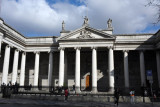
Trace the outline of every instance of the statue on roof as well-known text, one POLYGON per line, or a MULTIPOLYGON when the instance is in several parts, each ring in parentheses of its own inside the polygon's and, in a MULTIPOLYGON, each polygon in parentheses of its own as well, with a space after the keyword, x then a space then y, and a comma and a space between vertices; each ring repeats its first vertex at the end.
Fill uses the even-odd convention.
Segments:
POLYGON ((87 16, 85 16, 83 26, 88 25, 89 19, 88 20, 87 16))
POLYGON ((62 25, 62 31, 65 31, 65 22, 63 20, 62 25))
POLYGON ((107 22, 108 28, 112 28, 112 20, 110 18, 107 22))

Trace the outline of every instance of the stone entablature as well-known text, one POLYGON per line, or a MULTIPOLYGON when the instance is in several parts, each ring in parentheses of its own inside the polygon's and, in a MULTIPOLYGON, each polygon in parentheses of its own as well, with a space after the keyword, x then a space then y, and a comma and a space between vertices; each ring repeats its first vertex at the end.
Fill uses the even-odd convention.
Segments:
POLYGON ((82 26, 81 28, 71 32, 69 32, 60 37, 56 36, 40 37, 25 37, 21 34, 6 24, 2 21, 2 20, 0 21, 4 23, 0 23, 0 30, 3 35, 2 37, 1 35, 2 40, 1 41, 10 45, 23 51, 30 51, 35 50, 35 49, 48 51, 53 47, 57 48, 58 46, 69 47, 74 47, 71 45, 82 47, 87 47, 94 46, 99 47, 114 46, 114 49, 117 50, 122 50, 126 49, 130 50, 141 49, 154 49, 160 47, 159 37, 160 38, 158 31, 155 37, 154 34, 115 34, 117 35, 108 34, 102 31, 94 29, 88 26, 82 26), (85 36, 87 31, 88 35, 87 37, 82 37, 85 36), (155 40, 157 44, 155 46, 155 40))
POLYGON ((145 50, 143 49, 147 50, 151 50, 156 48, 155 47, 154 45, 156 37, 152 35, 155 35, 153 34, 122 34, 124 35, 120 34, 118 35, 113 35, 116 36, 115 46, 115 50, 125 50, 123 49, 132 50, 145 50))

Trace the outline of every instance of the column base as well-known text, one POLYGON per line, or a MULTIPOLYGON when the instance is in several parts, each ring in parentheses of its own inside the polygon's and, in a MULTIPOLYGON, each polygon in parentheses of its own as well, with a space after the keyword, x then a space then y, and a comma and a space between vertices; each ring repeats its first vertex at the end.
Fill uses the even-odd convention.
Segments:
POLYGON ((80 88, 81 87, 76 87, 75 91, 76 95, 77 93, 81 93, 80 88))
POLYGON ((108 91, 110 93, 114 93, 114 89, 115 91, 114 87, 110 87, 108 91))
POLYGON ((97 93, 98 92, 97 87, 92 87, 92 89, 91 93, 97 93))
POLYGON ((19 88, 19 91, 24 92, 25 91, 24 88, 19 88))
POLYGON ((34 86, 31 88, 31 92, 32 91, 38 92, 39 91, 38 86, 34 86))

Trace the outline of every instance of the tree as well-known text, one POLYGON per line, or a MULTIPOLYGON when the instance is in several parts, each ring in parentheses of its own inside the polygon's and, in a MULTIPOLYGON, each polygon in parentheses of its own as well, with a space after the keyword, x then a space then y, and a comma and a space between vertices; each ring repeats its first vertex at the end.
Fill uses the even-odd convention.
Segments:
POLYGON ((160 0, 148 0, 147 5, 145 6, 149 6, 155 8, 156 8, 157 11, 156 16, 157 19, 156 20, 153 24, 158 24, 160 21, 160 0))

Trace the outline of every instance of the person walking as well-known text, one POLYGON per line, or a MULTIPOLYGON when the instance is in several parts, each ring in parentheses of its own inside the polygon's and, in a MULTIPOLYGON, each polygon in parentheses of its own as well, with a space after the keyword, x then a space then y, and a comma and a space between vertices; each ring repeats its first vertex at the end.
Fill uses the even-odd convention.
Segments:
POLYGON ((131 90, 130 93, 131 104, 135 104, 134 98, 135 94, 134 90, 131 90))
POLYGON ((119 99, 119 94, 120 96, 119 92, 119 89, 117 89, 119 88, 115 89, 114 95, 115 99, 115 105, 117 105, 117 107, 118 107, 119 99))
POLYGON ((68 90, 69 89, 65 89, 65 101, 69 100, 68 99, 68 93, 69 95, 68 90))

